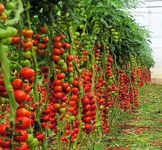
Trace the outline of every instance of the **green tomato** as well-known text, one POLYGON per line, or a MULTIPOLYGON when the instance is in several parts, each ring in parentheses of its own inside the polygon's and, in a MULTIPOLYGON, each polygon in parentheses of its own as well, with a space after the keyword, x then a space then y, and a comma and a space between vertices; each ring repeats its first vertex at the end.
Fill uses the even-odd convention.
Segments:
POLYGON ((12 63, 10 64, 11 70, 14 70, 18 68, 17 64, 13 63, 15 64, 12 63))
POLYGON ((10 45, 12 40, 11 38, 4 38, 6 39, 2 39, 2 43, 6 45, 10 45))
POLYGON ((66 110, 66 108, 60 108, 59 111, 63 114, 65 114, 66 110))
POLYGON ((5 31, 7 32, 7 37, 9 37, 13 36, 17 34, 17 29, 9 26, 10 27, 7 27, 5 31))
POLYGON ((27 60, 21 60, 20 63, 23 67, 30 67, 31 66, 31 62, 30 61, 26 59, 27 60))
POLYGON ((59 59, 57 62, 57 64, 61 66, 66 64, 64 60, 63 59, 59 59))
POLYGON ((73 77, 75 75, 72 73, 73 72, 69 73, 69 77, 73 77))
POLYGON ((29 144, 30 148, 34 148, 38 146, 39 142, 37 138, 33 138, 32 142, 29 144))
POLYGON ((27 59, 31 59, 31 54, 32 56, 31 51, 26 51, 28 52, 22 52, 22 56, 27 59))
POLYGON ((33 134, 28 134, 28 138, 26 142, 29 144, 33 141, 34 137, 33 134))
POLYGON ((8 2, 6 6, 7 9, 9 10, 13 10, 15 8, 15 4, 12 2, 8 2))
POLYGON ((59 68, 63 71, 67 69, 67 67, 66 63, 59 68))
POLYGON ((70 123, 75 121, 76 120, 75 116, 69 116, 68 121, 70 123))
POLYGON ((66 53, 65 53, 61 55, 61 58, 66 59, 66 58, 68 54, 66 53))
POLYGON ((7 32, 3 29, 0 28, 0 39, 8 38, 7 37, 7 32))
POLYGON ((72 83, 74 80, 73 76, 72 78, 71 76, 68 80, 69 83, 72 83))

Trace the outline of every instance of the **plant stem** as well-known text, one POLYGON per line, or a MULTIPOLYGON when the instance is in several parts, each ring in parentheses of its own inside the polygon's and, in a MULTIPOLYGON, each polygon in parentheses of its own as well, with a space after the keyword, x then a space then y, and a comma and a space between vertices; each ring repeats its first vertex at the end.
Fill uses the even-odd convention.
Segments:
MULTIPOLYGON (((11 125, 13 126, 13 133, 15 132, 15 122, 16 110, 18 106, 18 104, 16 103, 14 95, 12 86, 10 82, 10 67, 8 58, 7 58, 5 50, 3 45, 1 41, 0 42, 0 61, 2 65, 2 68, 4 76, 4 81, 7 92, 9 97, 10 109, 10 117, 9 117, 11 125)), ((11 147, 13 150, 14 144, 13 135, 12 134, 12 139, 11 143, 12 141, 11 147)))

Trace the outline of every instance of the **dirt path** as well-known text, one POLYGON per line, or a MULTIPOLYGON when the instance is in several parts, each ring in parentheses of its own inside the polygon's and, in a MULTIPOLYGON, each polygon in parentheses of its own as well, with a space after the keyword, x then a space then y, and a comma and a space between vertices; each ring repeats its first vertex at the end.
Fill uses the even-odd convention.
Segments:
POLYGON ((138 110, 131 115, 132 117, 119 127, 118 133, 114 136, 112 140, 108 141, 111 146, 106 150, 162 150, 162 85, 158 84, 160 85, 151 84, 140 89, 139 94, 140 105, 138 109, 138 110))

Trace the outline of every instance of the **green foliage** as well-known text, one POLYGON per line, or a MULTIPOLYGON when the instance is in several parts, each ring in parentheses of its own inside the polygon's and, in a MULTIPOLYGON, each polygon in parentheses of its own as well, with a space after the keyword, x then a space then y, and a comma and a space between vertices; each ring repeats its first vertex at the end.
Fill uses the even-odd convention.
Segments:
MULTIPOLYGON (((98 41, 106 43, 107 46, 110 47, 110 50, 113 51, 116 56, 117 65, 121 66, 126 65, 130 62, 131 64, 131 58, 132 56, 136 58, 136 62, 138 65, 145 66, 149 68, 153 66, 154 62, 152 56, 152 51, 149 44, 150 44, 149 37, 149 32, 143 27, 136 23, 134 19, 128 11, 129 7, 130 8, 136 7, 138 3, 138 0, 83 0, 80 1, 76 0, 67 0, 69 1, 61 0, 54 0, 56 1, 46 0, 40 1, 30 0, 31 6, 30 10, 32 16, 35 16, 32 21, 34 22, 33 26, 40 24, 46 24, 53 27, 54 32, 63 32, 68 35, 68 29, 69 27, 73 29, 73 32, 79 31, 79 34, 86 33, 89 38, 89 42, 92 44, 98 41), (110 30, 113 29, 119 34, 113 40, 111 35, 110 30), (85 29, 80 29, 82 25, 85 29)), ((28 0, 24 0, 24 4, 26 4, 28 0)))

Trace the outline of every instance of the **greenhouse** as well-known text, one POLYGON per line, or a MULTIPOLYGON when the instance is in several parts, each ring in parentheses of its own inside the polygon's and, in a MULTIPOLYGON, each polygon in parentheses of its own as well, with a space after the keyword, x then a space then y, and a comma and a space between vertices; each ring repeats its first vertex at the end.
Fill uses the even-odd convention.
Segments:
POLYGON ((0 150, 162 150, 162 145, 162 52, 162 0, 39 0, 0 0, 0 150))

